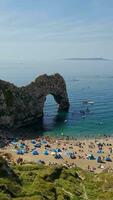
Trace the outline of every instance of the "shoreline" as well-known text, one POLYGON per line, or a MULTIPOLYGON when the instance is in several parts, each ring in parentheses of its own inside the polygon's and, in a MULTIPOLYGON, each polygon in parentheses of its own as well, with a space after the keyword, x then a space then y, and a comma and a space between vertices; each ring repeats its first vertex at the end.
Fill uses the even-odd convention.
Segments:
POLYGON ((6 145, 0 148, 0 155, 4 157, 9 160, 9 161, 17 164, 28 163, 34 163, 48 165, 61 165, 71 168, 69 167, 74 167, 76 166, 81 168, 81 169, 90 171, 95 173, 99 173, 106 170, 110 170, 113 171, 113 137, 111 136, 107 136, 105 135, 104 137, 86 138, 73 138, 63 136, 59 137, 41 136, 34 137, 29 139, 24 136, 21 138, 17 139, 17 137, 10 138, 6 145), (36 154, 32 155, 34 150, 36 154), (109 158, 109 161, 108 161, 104 159, 109 158), (97 158, 101 160, 97 162, 97 158), (21 152, 23 151, 24 153, 21 152))

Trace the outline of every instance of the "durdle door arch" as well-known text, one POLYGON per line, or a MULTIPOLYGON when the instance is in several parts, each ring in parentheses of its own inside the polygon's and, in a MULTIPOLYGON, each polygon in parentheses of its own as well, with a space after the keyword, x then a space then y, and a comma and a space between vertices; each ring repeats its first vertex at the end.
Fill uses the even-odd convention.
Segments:
POLYGON ((33 122, 39 118, 43 116, 44 103, 45 103, 47 95, 51 94, 54 98, 59 107, 58 110, 61 111, 68 111, 69 107, 69 101, 65 82, 63 78, 60 74, 56 74, 49 76, 45 74, 44 74, 35 79, 36 80, 32 82, 26 86, 20 87, 18 87, 8 82, 0 80, 0 127, 12 128, 15 127, 20 127, 33 122))

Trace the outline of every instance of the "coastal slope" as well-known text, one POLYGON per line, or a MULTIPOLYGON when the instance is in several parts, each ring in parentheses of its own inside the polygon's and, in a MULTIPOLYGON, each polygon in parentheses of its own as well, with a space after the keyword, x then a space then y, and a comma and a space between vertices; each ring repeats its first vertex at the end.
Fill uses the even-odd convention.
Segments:
POLYGON ((113 200, 113 172, 106 173, 108 172, 103 172, 100 174, 95 174, 90 172, 84 171, 77 167, 73 168, 68 168, 61 166, 45 166, 36 164, 10 165, 2 158, 0 156, 0 200, 57 200, 83 200, 87 199, 96 200, 113 200))

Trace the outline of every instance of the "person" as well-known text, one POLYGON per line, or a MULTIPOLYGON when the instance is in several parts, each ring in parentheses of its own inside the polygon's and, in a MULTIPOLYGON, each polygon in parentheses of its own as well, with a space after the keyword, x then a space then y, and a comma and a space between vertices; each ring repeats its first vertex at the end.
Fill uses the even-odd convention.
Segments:
POLYGON ((17 164, 22 164, 23 162, 23 158, 20 158, 20 156, 17 160, 17 164))
POLYGON ((112 148, 109 148, 109 152, 112 153, 112 148))
POLYGON ((65 133, 61 132, 61 136, 64 136, 64 134, 65 133))
POLYGON ((90 165, 88 165, 88 170, 90 170, 90 165))

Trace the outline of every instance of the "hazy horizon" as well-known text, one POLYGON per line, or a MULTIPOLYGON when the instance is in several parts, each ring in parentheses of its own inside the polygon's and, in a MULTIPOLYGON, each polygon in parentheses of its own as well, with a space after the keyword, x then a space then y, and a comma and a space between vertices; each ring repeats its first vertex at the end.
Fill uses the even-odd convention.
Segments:
POLYGON ((28 62, 32 63, 41 62, 51 61, 65 58, 70 57, 101 57, 111 59, 113 59, 113 1, 111 0, 108 1, 104 0, 88 0, 84 1, 74 0, 69 1, 67 0, 42 0, 35 1, 29 0, 21 0, 17 1, 13 0, 0 0, 0 63, 17 63, 15 62, 23 63, 28 62))
POLYGON ((79 60, 54 60, 56 61, 52 61, 48 62, 46 61, 34 63, 12 63, 0 64, 0 79, 12 82, 13 83, 19 85, 25 85, 32 81, 38 76, 42 74, 46 74, 50 75, 55 73, 59 73, 63 76, 65 80, 70 80, 81 77, 99 77, 103 78, 108 77, 108 78, 113 76, 113 61, 109 61, 97 60, 99 61, 93 60, 88 60, 83 61, 79 60))

